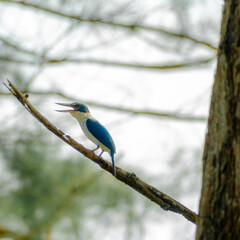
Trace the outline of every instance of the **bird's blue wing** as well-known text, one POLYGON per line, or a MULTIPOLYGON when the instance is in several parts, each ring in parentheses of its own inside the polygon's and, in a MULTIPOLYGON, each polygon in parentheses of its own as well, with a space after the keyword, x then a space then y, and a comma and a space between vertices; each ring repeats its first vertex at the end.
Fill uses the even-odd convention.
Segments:
POLYGON ((86 124, 88 129, 91 134, 103 144, 107 147, 112 151, 115 153, 116 151, 115 145, 112 138, 106 128, 97 121, 92 119, 87 119, 86 124))

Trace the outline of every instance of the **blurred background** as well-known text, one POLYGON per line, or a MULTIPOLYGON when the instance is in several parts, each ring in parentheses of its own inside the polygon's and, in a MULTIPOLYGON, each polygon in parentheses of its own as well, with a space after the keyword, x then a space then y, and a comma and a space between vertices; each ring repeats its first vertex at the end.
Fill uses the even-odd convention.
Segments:
MULTIPOLYGON (((201 161, 212 85, 213 81, 220 27, 222 1, 192 0, 164 0, 160 1, 128 0, 76 0, 28 1, 0 0, 0 82, 10 79, 21 91, 29 93, 29 101, 50 121, 67 134, 91 150, 95 147, 83 134, 76 120, 69 115, 55 112, 59 107, 53 103, 78 101, 87 104, 92 115, 98 119, 110 132, 117 146, 116 165, 135 174, 142 179, 180 202, 197 213, 201 187, 201 161)), ((57 138, 28 113, 1 83, 0 92, 0 239, 44 239, 48 240, 77 239, 134 239, 149 240, 194 239, 195 226, 180 215, 165 211, 117 180, 57 138)), ((109 161, 109 156, 105 153, 103 157, 109 161)))

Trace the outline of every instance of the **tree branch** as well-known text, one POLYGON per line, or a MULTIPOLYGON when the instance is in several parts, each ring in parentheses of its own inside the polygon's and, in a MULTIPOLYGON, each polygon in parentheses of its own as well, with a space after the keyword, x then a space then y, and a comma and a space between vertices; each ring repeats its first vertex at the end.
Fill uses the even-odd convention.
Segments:
POLYGON ((12 48, 13 49, 17 50, 19 52, 35 56, 35 57, 39 55, 35 52, 22 47, 11 40, 3 37, 4 36, 0 36, 0 41, 4 43, 6 45, 12 48))
POLYGON ((137 69, 152 70, 168 70, 177 69, 188 68, 197 66, 209 63, 215 59, 216 57, 207 58, 201 59, 194 59, 184 62, 174 63, 176 64, 169 63, 159 64, 137 63, 136 64, 129 62, 125 62, 113 60, 98 59, 92 58, 65 58, 61 59, 41 58, 34 60, 30 60, 20 59, 12 57, 6 56, 0 56, 0 61, 9 62, 20 64, 36 65, 37 64, 45 65, 62 64, 70 63, 85 64, 92 64, 108 66, 137 69))
POLYGON ((48 8, 38 5, 22 1, 10 0, 1 0, 2 2, 6 2, 18 4, 36 9, 42 11, 69 19, 74 20, 80 21, 81 22, 96 23, 110 26, 128 29, 132 31, 136 29, 149 31, 154 32, 162 33, 167 35, 171 37, 174 37, 182 39, 186 39, 193 42, 197 44, 203 45, 211 49, 216 51, 218 49, 209 43, 192 37, 185 34, 172 32, 164 29, 162 28, 144 25, 132 24, 127 24, 103 20, 101 19, 96 19, 92 18, 92 19, 80 17, 76 15, 72 15, 65 13, 56 11, 52 9, 48 8))
POLYGON ((137 63, 125 62, 113 60, 98 59, 90 58, 76 58, 56 59, 45 59, 47 60, 42 63, 47 64, 54 64, 69 63, 96 64, 109 66, 118 67, 133 68, 149 70, 169 70, 183 68, 187 68, 196 66, 209 63, 215 59, 217 57, 213 56, 215 57, 208 58, 194 59, 184 62, 175 63, 175 64, 170 63, 156 64, 158 63, 153 64, 143 63, 137 63))
MULTIPOLYGON (((49 91, 45 92, 41 91, 31 91, 30 93, 33 95, 57 95, 71 101, 76 101, 85 103, 87 105, 112 111, 117 111, 136 115, 140 115, 154 117, 158 117, 161 119, 167 119, 184 121, 199 122, 206 122, 207 118, 206 116, 197 116, 182 114, 172 112, 152 111, 145 109, 140 110, 132 108, 124 108, 119 106, 115 106, 106 104, 99 103, 91 101, 87 101, 83 99, 77 99, 67 95, 66 94, 59 91, 49 91)), ((2 95, 6 96, 11 94, 9 93, 8 93, 0 92, 0 96, 2 95)))
MULTIPOLYGON (((150 185, 144 182, 140 179, 133 173, 128 172, 116 166, 116 179, 126 184, 144 196, 158 205, 163 209, 167 211, 170 211, 181 214, 183 216, 188 220, 196 224, 198 215, 178 202, 157 189, 150 185)), ((4 83, 4 84, 8 89, 22 104, 29 112, 49 130, 69 145, 89 159, 96 163, 103 169, 112 174, 113 169, 111 163, 94 154, 95 153, 87 149, 82 145, 78 143, 73 139, 58 129, 46 119, 43 115, 39 113, 21 92, 8 80, 8 84, 4 83)))

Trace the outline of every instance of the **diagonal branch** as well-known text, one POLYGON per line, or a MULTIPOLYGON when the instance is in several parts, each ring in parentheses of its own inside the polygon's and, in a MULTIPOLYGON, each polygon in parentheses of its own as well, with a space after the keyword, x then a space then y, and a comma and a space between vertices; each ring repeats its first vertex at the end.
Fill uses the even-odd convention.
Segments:
POLYGON ((22 47, 11 40, 0 35, 0 41, 6 45, 19 52, 35 56, 35 58, 38 54, 35 52, 22 47))
POLYGON ((94 24, 99 24, 128 29, 132 31, 136 29, 160 33, 167 35, 171 37, 175 37, 181 39, 186 39, 193 42, 197 44, 203 45, 211 49, 216 51, 218 49, 215 47, 210 43, 197 39, 185 34, 180 33, 176 33, 162 28, 151 26, 146 25, 130 24, 126 24, 118 22, 108 21, 101 19, 91 18, 93 19, 85 18, 81 17, 77 15, 73 15, 62 12, 61 12, 35 4, 26 2, 25 1, 7 0, 0 0, 0 1, 18 4, 28 7, 32 8, 52 14, 65 18, 82 22, 86 22, 94 24))
MULTIPOLYGON (((126 184, 144 196, 158 205, 163 209, 167 211, 170 211, 181 214, 183 216, 188 220, 196 224, 198 215, 178 202, 165 194, 152 186, 146 183, 139 178, 133 173, 128 172, 116 166, 116 179, 126 184)), ((113 172, 112 164, 107 161, 96 155, 91 151, 87 149, 82 145, 78 143, 73 139, 69 136, 64 134, 61 130, 58 129, 50 122, 40 113, 39 113, 21 92, 9 81, 4 84, 8 89, 22 104, 29 112, 49 130, 69 145, 89 159, 96 163, 103 169, 111 173, 113 172)))

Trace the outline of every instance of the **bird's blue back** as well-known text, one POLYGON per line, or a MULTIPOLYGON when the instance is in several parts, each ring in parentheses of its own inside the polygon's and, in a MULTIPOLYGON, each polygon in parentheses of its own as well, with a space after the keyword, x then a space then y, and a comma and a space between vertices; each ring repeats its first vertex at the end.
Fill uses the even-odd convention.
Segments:
POLYGON ((97 121, 89 118, 86 122, 87 127, 90 133, 103 144, 108 148, 112 151, 111 152, 115 153, 116 151, 115 145, 111 136, 105 127, 102 125, 97 121))

